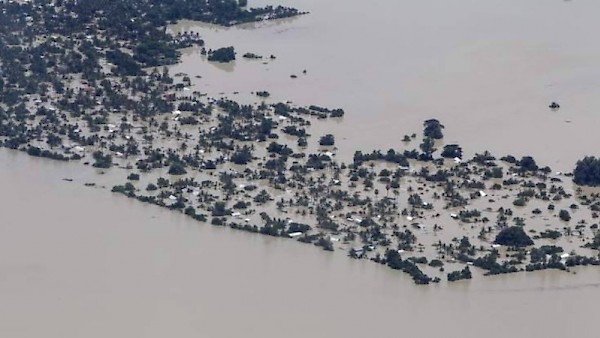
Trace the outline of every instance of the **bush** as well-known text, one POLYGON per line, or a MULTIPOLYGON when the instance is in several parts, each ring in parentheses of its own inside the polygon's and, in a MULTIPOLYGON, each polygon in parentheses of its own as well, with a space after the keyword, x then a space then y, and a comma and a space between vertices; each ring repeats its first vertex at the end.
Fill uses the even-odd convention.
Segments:
POLYGON ((170 184, 169 180, 161 177, 160 176, 157 180, 157 186, 161 188, 164 188, 169 186, 170 184))
POLYGON ((169 169, 168 174, 173 175, 183 175, 187 173, 183 164, 178 162, 173 162, 175 163, 172 163, 169 169))
POLYGON ((237 201, 233 206, 234 209, 245 209, 249 207, 250 205, 249 201, 248 203, 247 203, 243 201, 237 201))
POLYGON ((559 214, 559 218, 563 221, 567 222, 570 221, 571 217, 569 212, 568 211, 563 209, 564 210, 560 210, 559 214))
POLYGON ((191 206, 187 206, 189 207, 185 208, 184 213, 187 215, 191 216, 195 216, 196 212, 195 213, 195 208, 191 206))
POLYGON ((140 179, 140 178, 139 174, 135 173, 132 173, 127 176, 128 181, 129 180, 136 180, 136 181, 140 179))
POLYGON ((522 207, 526 205, 527 201, 527 199, 522 197, 518 197, 514 202, 513 200, 513 205, 515 206, 522 207))
POLYGON ((442 261, 438 259, 434 259, 430 261, 429 266, 434 267, 442 267, 444 265, 442 261))
POLYGON ((213 217, 211 221, 211 225, 219 226, 223 226, 225 222, 225 219, 217 217, 213 217))
POLYGON ((121 193, 132 197, 135 191, 135 187, 130 183, 128 182, 124 185, 120 185, 112 186, 114 187, 110 190, 113 192, 121 193))
POLYGON ((594 237, 591 242, 585 244, 584 247, 593 249, 598 250, 600 249, 600 232, 598 232, 594 237))
POLYGON ((466 266, 463 270, 459 271, 455 271, 448 274, 447 277, 448 281, 452 282, 455 281, 466 279, 471 279, 472 275, 470 270, 468 266, 466 266))

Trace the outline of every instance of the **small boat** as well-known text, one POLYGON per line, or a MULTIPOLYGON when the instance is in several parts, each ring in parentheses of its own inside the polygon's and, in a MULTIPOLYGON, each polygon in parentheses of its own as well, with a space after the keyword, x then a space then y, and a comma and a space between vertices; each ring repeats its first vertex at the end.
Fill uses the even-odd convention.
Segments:
POLYGON ((560 107, 560 105, 558 103, 554 102, 552 102, 549 106, 550 109, 555 110, 559 109, 560 107))

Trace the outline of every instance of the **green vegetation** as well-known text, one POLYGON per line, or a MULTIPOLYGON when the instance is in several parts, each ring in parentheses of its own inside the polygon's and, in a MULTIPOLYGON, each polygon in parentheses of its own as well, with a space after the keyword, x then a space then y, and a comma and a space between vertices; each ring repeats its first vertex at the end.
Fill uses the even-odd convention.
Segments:
POLYGON ((450 145, 445 145, 441 154, 442 157, 449 158, 462 158, 462 149, 459 145, 455 144, 448 144, 450 145))
POLYGON ((468 266, 465 267, 465 268, 459 271, 453 271, 455 272, 448 273, 447 278, 449 282, 453 282, 455 281, 467 279, 471 279, 472 275, 470 270, 468 266))
POLYGON ((401 270, 410 275, 413 279, 416 284, 430 284, 433 280, 428 276, 421 271, 417 265, 409 260, 403 260, 398 252, 394 250, 388 250, 385 255, 386 256, 385 260, 390 268, 397 270, 401 270))
POLYGON ((140 179, 140 175, 136 173, 132 173, 127 176, 128 181, 129 180, 131 180, 138 181, 140 179))
POLYGON ((580 185, 591 186, 600 186, 600 158, 592 157, 588 156, 583 159, 578 161, 575 168, 574 173, 573 180, 576 184, 580 185))
POLYGON ((600 232, 597 232, 591 242, 586 244, 585 247, 597 250, 600 250, 600 232))
MULTIPOLYGON (((194 220, 268 236, 287 237, 328 250, 350 248, 351 257, 372 261, 409 274, 417 284, 434 283, 460 264, 470 266, 446 275, 449 281, 471 278, 470 264, 486 271, 486 275, 548 268, 565 269, 569 266, 600 264, 596 258, 563 253, 559 243, 580 241, 582 246, 599 249, 598 225, 586 223, 600 213, 600 195, 579 190, 572 194, 558 175, 549 175, 550 168, 540 168, 532 157, 505 156, 499 161, 488 151, 464 159, 462 146, 448 143, 439 154, 444 127, 437 119, 425 120, 422 139, 412 132, 397 149, 356 152, 349 163, 344 148, 337 157, 308 145, 318 142, 323 146, 337 146, 334 134, 313 138, 321 119, 341 119, 345 113, 343 109, 269 102, 270 93, 261 90, 250 104, 200 93, 192 76, 184 73, 170 74, 167 65, 178 62, 180 48, 196 45, 213 61, 228 62, 236 58, 234 47, 210 50, 197 32, 175 32, 169 35, 164 25, 186 17, 224 25, 268 19, 297 12, 280 8, 246 9, 244 1, 166 0, 88 0, 0 4, 0 145, 38 157, 77 161, 127 177, 127 181, 110 189, 124 196, 181 213, 194 220), (572 210, 581 221, 558 230, 549 230, 535 220, 550 215, 569 221, 571 216, 565 209, 556 215, 554 206, 572 210), (535 242, 558 244, 523 249, 535 243, 522 229, 526 222, 535 242), (495 242, 510 247, 501 255, 488 242, 496 236, 495 242), (435 244, 421 238, 443 232, 435 244), (146 181, 166 172, 172 177, 146 181), (459 232, 450 236, 443 231, 449 228, 459 232), (518 208, 508 209, 507 205, 513 199, 518 208), (284 218, 270 217, 274 210, 284 218), (443 158, 461 158, 452 162, 443 158)), ((259 57, 246 53, 247 58, 259 57)))
POLYGON ((120 193, 129 196, 134 196, 135 191, 135 187, 134 185, 128 182, 123 185, 118 185, 114 186, 111 190, 113 192, 120 193))
POLYGON ((441 139, 443 138, 443 134, 442 129, 443 131, 444 127, 437 119, 429 119, 424 122, 424 131, 423 133, 425 138, 437 139, 441 139))
POLYGON ((335 139, 333 135, 331 134, 326 134, 320 138, 319 143, 322 146, 333 146, 335 143, 335 139))
POLYGON ((110 168, 112 165, 112 156, 109 154, 105 154, 101 151, 97 151, 93 153, 93 157, 95 161, 93 165, 94 167, 99 168, 110 168))
POLYGON ((187 173, 186 168, 185 170, 185 165, 179 162, 173 162, 169 168, 168 173, 171 175, 183 175, 187 173))
POLYGON ((263 57, 254 53, 248 52, 243 55, 243 58, 252 59, 262 59, 263 57))
POLYGON ((221 217, 230 214, 229 210, 226 209, 226 204, 223 202, 216 202, 213 207, 212 210, 212 216, 217 217, 221 217))
POLYGON ((234 48, 234 47, 229 46, 231 47, 225 47, 214 50, 212 50, 208 52, 208 60, 211 61, 216 62, 225 63, 233 61, 236 57, 235 56, 236 54, 234 48))
POLYGON ((535 160, 530 156, 524 156, 526 157, 522 157, 522 158, 519 162, 520 169, 523 171, 531 171, 535 172, 539 169, 537 164, 535 160))
POLYGON ((546 238, 555 240, 561 237, 562 235, 559 231, 553 230, 546 230, 542 232, 540 232, 540 237, 542 238, 546 238))
POLYGON ((511 226, 500 231, 496 237, 494 242, 501 245, 513 247, 523 247, 533 245, 533 241, 525 232, 522 227, 518 226, 511 226))
POLYGON ((570 221, 571 217, 569 212, 566 210, 563 209, 559 211, 559 217, 562 221, 566 222, 570 221))

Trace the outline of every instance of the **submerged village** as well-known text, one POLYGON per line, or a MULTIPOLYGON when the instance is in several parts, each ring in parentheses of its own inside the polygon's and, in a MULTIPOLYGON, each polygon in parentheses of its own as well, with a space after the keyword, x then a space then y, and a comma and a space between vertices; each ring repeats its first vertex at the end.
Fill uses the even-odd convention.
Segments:
MULTIPOLYGON (((171 74, 167 66, 178 62, 181 47, 198 47, 210 62, 227 62, 237 58, 273 60, 277 58, 203 40, 201 32, 168 33, 166 26, 183 19, 203 21, 225 26, 308 14, 292 8, 280 7, 248 8, 245 0, 93 0, 15 1, 0 2, 0 145, 36 156, 96 167, 98 172, 122 176, 122 183, 109 188, 119 198, 130 198, 180 212, 199 222, 199 226, 222 226, 259 234, 288 238, 329 251, 343 252, 353 259, 364 259, 407 273, 418 285, 467 279, 477 275, 492 275, 550 269, 570 271, 573 266, 600 265, 600 232, 597 225, 600 214, 600 191, 592 187, 600 185, 600 160, 590 156, 573 165, 573 173, 556 172, 529 156, 517 157, 480 150, 471 158, 465 158, 460 144, 445 144, 443 121, 433 118, 423 120, 423 129, 405 136, 402 143, 370 152, 357 151, 351 159, 338 158, 337 151, 345 146, 334 134, 314 135, 310 127, 328 119, 344 119, 344 109, 271 101, 269 92, 257 90, 255 104, 242 104, 227 98, 211 98, 193 88, 200 79, 181 73, 171 74)), ((101 188, 92 182, 84 182, 91 188, 101 188)))

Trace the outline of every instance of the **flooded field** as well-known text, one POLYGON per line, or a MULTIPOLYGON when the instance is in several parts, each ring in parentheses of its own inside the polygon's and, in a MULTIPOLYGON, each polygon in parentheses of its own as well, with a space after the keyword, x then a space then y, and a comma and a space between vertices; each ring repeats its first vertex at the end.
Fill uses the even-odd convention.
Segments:
MULTIPOLYGON (((341 156, 350 157, 355 149, 367 150, 400 146, 403 135, 420 129, 423 120, 432 117, 440 119, 448 129, 446 142, 458 142, 470 154, 488 149, 494 154, 532 155, 541 162, 558 170, 572 170, 575 161, 587 154, 594 154, 599 139, 594 128, 600 121, 598 110, 600 102, 600 49, 593 38, 599 24, 595 17, 600 7, 597 1, 534 0, 525 2, 516 0, 399 1, 281 0, 282 4, 299 7, 312 13, 294 19, 225 28, 186 22, 173 27, 173 31, 196 31, 206 39, 208 49, 234 45, 239 56, 233 65, 219 66, 203 60, 197 50, 187 50, 180 65, 173 70, 202 76, 196 89, 214 95, 221 93, 236 99, 257 100, 249 93, 264 90, 272 93, 271 100, 290 100, 300 105, 314 104, 344 108, 347 112, 343 122, 320 123, 323 132, 332 131, 346 140, 341 156), (265 56, 266 60, 247 60, 240 57, 248 51, 265 56), (560 102, 561 109, 553 113, 547 106, 553 101, 560 102), (278 59, 268 60, 272 53, 278 59)), ((254 0, 250 5, 260 5, 271 0, 254 0)))
MULTIPOLYGON (((178 213, 109 193, 112 186, 123 182, 123 171, 115 167, 100 176, 101 170, 70 163, 33 158, 24 154, 0 148, 0 209, 0 337, 22 338, 39 337, 385 337, 390 336, 447 337, 596 337, 597 296, 600 291, 600 269, 592 268, 512 274, 423 287, 415 286, 407 275, 367 261, 348 259, 346 251, 325 252, 289 239, 262 236, 201 223, 178 213)), ((248 102, 258 101, 253 91, 270 91, 269 102, 290 100, 299 105, 317 104, 346 110, 343 120, 324 120, 310 128, 315 136, 333 132, 339 139, 338 159, 348 161, 355 151, 401 147, 404 134, 420 131, 425 118, 439 118, 446 127, 445 143, 460 143, 468 156, 487 149, 496 154, 530 155, 556 170, 571 171, 577 159, 597 152, 600 93, 600 48, 593 37, 599 25, 597 18, 600 2, 589 0, 507 0, 405 1, 281 0, 277 2, 312 13, 296 18, 224 28, 184 21, 170 28, 174 31, 197 31, 206 39, 207 49, 235 45, 239 60, 226 66, 210 63, 194 48, 185 50, 182 63, 171 68, 171 73, 183 72, 199 77, 193 90, 248 102), (261 61, 240 58, 246 51, 265 56, 261 61), (552 100, 562 104, 557 112, 547 108, 552 100)), ((264 5, 274 0, 249 0, 252 6, 264 5)))
POLYGON ((23 154, 0 149, 0 183, 6 193, 1 196, 0 236, 0 337, 105 337, 109 336, 164 337, 303 337, 312 336, 345 337, 384 336, 397 333, 420 337, 459 334, 463 337, 505 337, 509 335, 524 337, 564 337, 576 332, 579 337, 596 337, 596 300, 600 287, 598 269, 579 269, 576 275, 551 271, 495 277, 480 277, 470 281, 432 287, 418 287, 404 274, 363 261, 349 260, 342 252, 324 253, 294 241, 244 233, 195 222, 178 214, 113 195, 105 190, 82 186, 88 173, 79 166, 32 158, 23 154), (66 173, 81 173, 73 182, 62 181, 66 173))

